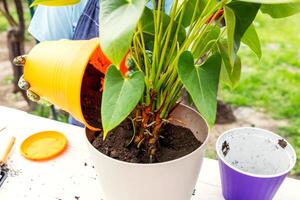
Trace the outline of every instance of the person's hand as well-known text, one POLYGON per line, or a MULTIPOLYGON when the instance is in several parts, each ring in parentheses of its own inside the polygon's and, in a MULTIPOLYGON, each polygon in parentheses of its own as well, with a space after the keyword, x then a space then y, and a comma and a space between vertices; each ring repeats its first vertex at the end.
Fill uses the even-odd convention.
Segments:
MULTIPOLYGON (((18 83, 19 88, 26 91, 26 92, 28 99, 34 102, 37 102, 46 105, 50 105, 52 104, 43 99, 37 94, 30 90, 30 83, 28 82, 24 79, 24 75, 22 75, 19 80, 18 83)), ((23 56, 19 56, 15 58, 14 58, 13 62, 15 66, 22 67, 25 65, 27 56, 25 55, 21 55, 23 56)))

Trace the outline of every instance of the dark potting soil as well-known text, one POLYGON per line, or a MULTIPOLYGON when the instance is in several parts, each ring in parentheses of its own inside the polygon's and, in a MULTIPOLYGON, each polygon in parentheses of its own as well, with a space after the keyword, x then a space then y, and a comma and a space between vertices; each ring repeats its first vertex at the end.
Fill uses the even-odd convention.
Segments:
MULTIPOLYGON (((128 145, 131 140, 133 131, 132 124, 130 120, 125 120, 123 123, 109 133, 106 139, 104 140, 101 132, 96 133, 97 137, 92 141, 92 145, 101 152, 106 155, 119 160, 128 162, 137 163, 148 163, 149 159, 146 151, 142 148, 138 149, 132 144, 128 145)), ((203 144, 196 139, 193 133, 188 129, 180 126, 176 126, 171 124, 166 124, 161 131, 161 137, 159 141, 159 148, 157 154, 156 162, 163 162, 173 160, 189 154, 203 144)))
POLYGON ((93 67, 93 65, 89 64, 88 65, 85 72, 85 73, 83 77, 81 89, 81 104, 82 110, 84 117, 88 124, 94 127, 99 128, 101 127, 101 120, 100 116, 101 108, 101 101, 102 93, 101 89, 102 87, 101 80, 104 76, 103 74, 93 67))

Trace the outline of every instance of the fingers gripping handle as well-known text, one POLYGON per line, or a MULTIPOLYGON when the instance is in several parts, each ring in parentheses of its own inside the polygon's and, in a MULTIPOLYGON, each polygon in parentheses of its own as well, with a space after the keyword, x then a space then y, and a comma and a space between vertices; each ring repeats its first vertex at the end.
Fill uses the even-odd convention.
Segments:
MULTIPOLYGON (((18 83, 19 88, 26 91, 27 95, 27 96, 31 101, 36 102, 40 101, 40 96, 35 93, 34 92, 30 90, 30 83, 28 82, 24 79, 24 75, 22 75, 19 80, 18 83)), ((20 66, 20 67, 25 65, 27 57, 27 55, 21 55, 23 56, 19 56, 15 58, 14 57, 13 64, 16 66, 20 66)))
POLYGON ((18 83, 18 87, 23 90, 28 90, 30 88, 30 84, 24 79, 24 75, 22 75, 19 80, 18 83))
POLYGON ((13 64, 16 66, 24 66, 26 62, 27 56, 28 55, 23 55, 19 56, 15 58, 14 57, 13 64))

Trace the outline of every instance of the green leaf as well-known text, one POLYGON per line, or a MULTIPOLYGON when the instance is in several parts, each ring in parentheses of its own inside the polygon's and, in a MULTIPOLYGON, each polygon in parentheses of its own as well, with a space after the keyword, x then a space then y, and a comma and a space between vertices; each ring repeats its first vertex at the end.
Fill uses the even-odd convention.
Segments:
MULTIPOLYGON (((157 12, 158 11, 154 11, 146 7, 140 21, 142 28, 143 32, 149 36, 152 36, 153 41, 154 40, 155 32, 154 20, 153 16, 153 12, 157 12)), ((162 16, 163 22, 163 32, 166 32, 171 20, 171 18, 167 15, 164 12, 162 16)), ((186 38, 186 31, 184 27, 182 25, 179 30, 178 38, 178 42, 181 44, 186 38)), ((174 35, 175 35, 178 24, 177 22, 174 22, 174 24, 171 35, 171 41, 174 35)))
POLYGON ((221 65, 221 58, 219 53, 210 56, 204 64, 200 66, 195 66, 193 55, 188 51, 184 51, 180 56, 178 63, 178 73, 181 80, 186 89, 191 96, 194 103, 197 108, 203 117, 211 127, 214 123, 216 118, 217 100, 217 95, 221 65))
POLYGON ((219 38, 220 32, 220 28, 217 26, 209 26, 203 35, 203 36, 198 38, 194 43, 192 47, 192 51, 195 58, 198 58, 204 55, 207 51, 211 49, 212 45, 214 45, 218 38, 219 38))
POLYGON ((234 37, 235 45, 235 52, 237 52, 240 46, 240 43, 243 36, 247 30, 254 20, 257 14, 261 4, 242 2, 237 1, 233 1, 226 6, 232 9, 234 13, 236 18, 235 31, 234 37))
POLYGON ((257 56, 260 59, 262 55, 261 46, 259 38, 254 25, 252 24, 247 30, 242 39, 242 42, 248 46, 257 56))
POLYGON ((224 10, 226 25, 227 29, 228 47, 228 52, 231 64, 233 64, 235 59, 234 44, 235 43, 234 41, 235 33, 236 19, 234 11, 229 7, 225 6, 224 10))
POLYGON ((275 4, 288 3, 295 2, 299 2, 299 0, 234 0, 236 1, 240 1, 252 3, 256 3, 267 4, 275 4))
POLYGON ((237 86, 240 80, 241 74, 241 60, 238 55, 235 60, 235 62, 233 66, 231 71, 228 71, 224 63, 222 63, 221 72, 221 80, 227 85, 233 89, 234 88, 237 86))
POLYGON ((138 22, 143 12, 145 6, 145 0, 100 0, 100 44, 102 49, 105 54, 112 62, 118 66, 125 55, 128 51, 131 45, 132 37, 138 22))
POLYGON ((239 57, 237 55, 233 65, 231 64, 227 49, 228 49, 227 44, 226 42, 218 42, 218 49, 221 55, 222 59, 221 79, 224 83, 232 88, 235 88, 239 82, 241 73, 241 61, 239 57))
POLYGON ((275 18, 281 18, 290 16, 300 12, 300 0, 237 0, 240 1, 254 3, 258 3, 262 4, 261 8, 260 9, 263 13, 268 14, 272 17, 275 18))
POLYGON ((261 7, 261 11, 264 13, 269 15, 273 18, 281 18, 291 16, 295 14, 300 12, 300 4, 299 2, 297 3, 286 3, 270 5, 262 5, 261 7))
POLYGON ((30 5, 33 6, 41 5, 50 6, 64 6, 76 4, 80 2, 80 0, 36 0, 30 5))
POLYGON ((104 139, 107 135, 107 133, 117 126, 131 113, 138 103, 141 98, 143 94, 144 88, 144 77, 143 72, 139 71, 134 73, 128 78, 124 78, 120 72, 115 65, 111 65, 108 70, 105 77, 104 87, 102 100, 101 111, 102 121, 104 132, 104 139))
MULTIPOLYGON (((217 3, 217 1, 206 0, 189 0, 182 3, 186 3, 186 8, 183 14, 182 25, 185 27, 187 27, 194 22, 192 22, 193 13, 196 12, 195 15, 194 20, 198 19, 201 15, 203 12, 206 6, 208 6, 206 10, 208 11, 212 9, 217 3), (197 2, 198 1, 198 6, 196 6, 197 2)), ((176 18, 176 21, 179 21, 180 16, 183 11, 183 7, 181 7, 181 9, 178 14, 176 18)))

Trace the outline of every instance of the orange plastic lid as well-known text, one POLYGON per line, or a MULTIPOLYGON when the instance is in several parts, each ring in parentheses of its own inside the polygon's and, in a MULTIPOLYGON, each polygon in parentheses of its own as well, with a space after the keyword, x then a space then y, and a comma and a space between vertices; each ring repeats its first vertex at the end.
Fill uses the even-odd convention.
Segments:
POLYGON ((24 157, 28 159, 37 161, 46 160, 56 157, 66 149, 68 143, 66 137, 61 133, 54 131, 47 131, 38 133, 32 135, 26 139, 25 139, 21 145, 21 153, 24 157))

